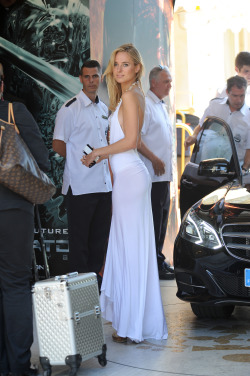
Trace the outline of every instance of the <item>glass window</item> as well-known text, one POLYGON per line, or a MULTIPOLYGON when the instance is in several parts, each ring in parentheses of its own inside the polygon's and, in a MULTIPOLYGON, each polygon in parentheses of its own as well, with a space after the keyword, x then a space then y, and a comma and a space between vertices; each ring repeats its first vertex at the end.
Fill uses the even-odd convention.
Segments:
POLYGON ((200 139, 198 141, 197 149, 196 154, 193 162, 198 164, 202 161, 207 159, 220 158, 225 158, 229 163, 231 159, 233 153, 232 151, 231 142, 228 134, 226 129, 223 125, 223 123, 210 119, 204 123, 205 128, 201 135, 200 139))

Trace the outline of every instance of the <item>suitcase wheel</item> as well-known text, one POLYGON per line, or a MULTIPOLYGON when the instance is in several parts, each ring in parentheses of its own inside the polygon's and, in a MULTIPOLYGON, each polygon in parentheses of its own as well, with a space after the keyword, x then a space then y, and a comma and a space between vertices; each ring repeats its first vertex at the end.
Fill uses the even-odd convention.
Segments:
POLYGON ((51 373, 51 368, 48 370, 43 371, 43 376, 51 376, 52 372, 51 373))
POLYGON ((69 376, 76 376, 77 374, 78 368, 72 368, 69 373, 69 376))
POLYGON ((102 348, 102 354, 98 356, 98 360, 99 364, 103 367, 107 365, 107 361, 106 357, 107 347, 105 343, 102 348))
POLYGON ((65 362, 70 368, 69 376, 74 376, 76 375, 79 368, 81 364, 82 358, 80 354, 75 354, 77 355, 70 355, 66 357, 65 362))
POLYGON ((43 369, 43 376, 51 376, 52 372, 52 368, 51 367, 49 358, 45 357, 40 357, 39 360, 40 358, 40 363, 43 369))

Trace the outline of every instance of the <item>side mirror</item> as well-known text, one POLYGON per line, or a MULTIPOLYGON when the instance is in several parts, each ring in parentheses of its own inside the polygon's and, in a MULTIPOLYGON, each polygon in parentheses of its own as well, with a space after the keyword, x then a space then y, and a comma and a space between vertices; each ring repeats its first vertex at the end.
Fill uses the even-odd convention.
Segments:
POLYGON ((211 177, 228 177, 233 176, 236 174, 234 172, 230 171, 230 164, 226 159, 222 158, 216 158, 214 159, 210 159, 201 161, 198 168, 198 175, 202 176, 211 177))

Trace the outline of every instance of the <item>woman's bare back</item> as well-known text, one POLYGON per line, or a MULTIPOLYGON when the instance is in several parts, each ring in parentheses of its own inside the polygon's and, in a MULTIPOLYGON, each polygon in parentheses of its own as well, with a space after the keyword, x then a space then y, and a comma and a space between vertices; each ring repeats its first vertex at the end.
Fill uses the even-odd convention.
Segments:
MULTIPOLYGON (((138 134, 140 134, 143 124, 144 120, 145 104, 145 98, 143 93, 141 89, 138 85, 135 85, 135 86, 124 93, 121 99, 122 99, 129 94, 131 96, 131 100, 136 104, 136 110, 133 115, 136 119, 136 123, 138 127, 138 134)), ((125 130, 126 125, 124 123, 124 110, 123 103, 122 103, 119 110, 118 115, 119 122, 124 133, 125 133, 126 129, 125 130)))

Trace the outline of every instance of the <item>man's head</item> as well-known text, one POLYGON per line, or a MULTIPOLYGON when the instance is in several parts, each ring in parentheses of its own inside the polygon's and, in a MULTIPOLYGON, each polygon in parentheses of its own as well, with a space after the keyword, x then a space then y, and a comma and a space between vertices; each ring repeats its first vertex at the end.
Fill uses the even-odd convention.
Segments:
POLYGON ((240 77, 244 77, 247 81, 247 84, 250 85, 250 52, 242 51, 236 56, 235 61, 235 69, 237 73, 240 77))
POLYGON ((245 99, 245 95, 247 86, 247 82, 245 78, 239 76, 235 76, 230 78, 227 80, 227 90, 226 90, 230 107, 232 111, 240 110, 240 108, 244 105, 245 99))
POLYGON ((101 67, 98 61, 94 60, 88 60, 83 64, 81 68, 79 77, 81 82, 83 86, 83 91, 92 101, 95 99, 99 86, 101 79, 101 67))
POLYGON ((165 97, 169 95, 169 92, 172 86, 172 78, 169 70, 168 67, 159 65, 160 66, 155 67, 150 71, 149 78, 150 89, 159 99, 163 99, 165 97))

